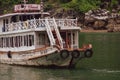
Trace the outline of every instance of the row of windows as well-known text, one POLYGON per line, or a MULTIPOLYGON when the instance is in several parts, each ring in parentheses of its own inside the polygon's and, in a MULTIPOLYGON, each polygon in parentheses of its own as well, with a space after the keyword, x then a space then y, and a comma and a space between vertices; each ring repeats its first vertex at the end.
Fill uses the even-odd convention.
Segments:
POLYGON ((1 48, 8 47, 17 47, 26 46, 30 46, 34 45, 34 35, 24 35, 26 36, 21 36, 7 37, 1 37, 0 40, 0 46, 1 48))

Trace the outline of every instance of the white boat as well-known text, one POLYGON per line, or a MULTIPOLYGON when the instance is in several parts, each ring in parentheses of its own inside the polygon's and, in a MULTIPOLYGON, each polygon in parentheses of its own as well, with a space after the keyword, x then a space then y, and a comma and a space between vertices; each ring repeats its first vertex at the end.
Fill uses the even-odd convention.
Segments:
POLYGON ((47 13, 48 12, 43 12, 43 5, 41 4, 26 4, 26 0, 24 0, 24 4, 15 5, 13 13, 5 14, 0 16, 0 63, 7 64, 15 65, 30 66, 48 67, 52 66, 61 67, 74 67, 79 60, 87 57, 87 58, 92 56, 93 51, 92 50, 92 46, 91 44, 85 45, 81 48, 79 48, 79 42, 78 38, 79 38, 80 27, 77 26, 77 19, 60 19, 50 18, 47 16, 51 14, 47 13))

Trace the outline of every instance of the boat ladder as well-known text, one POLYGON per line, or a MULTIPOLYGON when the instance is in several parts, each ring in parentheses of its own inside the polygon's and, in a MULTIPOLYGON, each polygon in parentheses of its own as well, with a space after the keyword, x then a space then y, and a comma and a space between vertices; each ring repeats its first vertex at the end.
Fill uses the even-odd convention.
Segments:
POLYGON ((63 43, 62 38, 59 31, 58 26, 54 18, 53 19, 53 25, 55 26, 53 26, 58 40, 60 47, 63 48, 63 43))
POLYGON ((63 49, 63 43, 62 38, 59 31, 58 26, 54 18, 50 20, 51 22, 52 20, 52 24, 51 26, 49 20, 47 19, 45 19, 46 24, 46 28, 48 36, 50 40, 51 45, 56 45, 58 43, 55 41, 58 41, 60 48, 63 49), (53 27, 53 31, 52 32, 52 27, 53 27), (53 32, 54 30, 55 32, 54 34, 53 32))
POLYGON ((46 26, 46 30, 49 38, 50 39, 50 43, 52 46, 55 45, 55 40, 51 29, 49 24, 48 19, 45 19, 46 26))

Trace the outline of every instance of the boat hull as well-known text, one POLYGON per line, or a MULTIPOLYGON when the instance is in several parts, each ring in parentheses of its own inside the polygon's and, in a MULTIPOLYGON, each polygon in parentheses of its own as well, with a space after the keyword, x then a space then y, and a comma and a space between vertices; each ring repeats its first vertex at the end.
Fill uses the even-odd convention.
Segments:
POLYGON ((72 63, 73 59, 71 55, 68 57, 64 59, 60 56, 60 53, 54 53, 40 57, 29 59, 22 60, 8 59, 2 59, 1 58, 0 63, 14 65, 28 66, 41 67, 66 67, 67 68, 74 67, 76 62, 75 61, 75 60, 78 61, 76 60, 78 59, 74 59, 74 64, 73 61, 72 63))
POLYGON ((55 47, 47 47, 45 48, 32 50, 28 51, 16 52, 7 51, 9 52, 0 52, 0 63, 7 64, 16 65, 29 66, 44 67, 64 67, 71 68, 75 67, 75 66, 78 62, 81 59, 85 58, 89 58, 91 57, 93 52, 92 51, 92 47, 91 49, 79 50, 59 50, 59 48, 55 47))
POLYGON ((27 53, 23 52, 24 53, 12 53, 12 51, 10 56, 9 52, 2 54, 1 52, 0 57, 0 63, 7 64, 15 65, 28 66, 44 67, 69 67, 67 68, 71 67, 75 66, 75 65, 77 62, 81 57, 77 58, 73 58, 71 54, 71 52, 63 54, 62 56, 60 51, 59 53, 57 50, 58 49, 54 49, 50 48, 52 49, 49 48, 51 52, 47 51, 49 52, 45 51, 48 50, 48 49, 40 51, 34 52, 34 50, 32 54, 31 52, 27 53))

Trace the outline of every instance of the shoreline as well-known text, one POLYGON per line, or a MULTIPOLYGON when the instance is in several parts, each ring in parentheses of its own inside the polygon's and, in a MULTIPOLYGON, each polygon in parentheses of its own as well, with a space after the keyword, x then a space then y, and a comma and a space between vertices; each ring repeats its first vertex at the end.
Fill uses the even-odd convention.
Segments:
POLYGON ((106 32, 107 33, 109 31, 105 30, 87 30, 83 29, 79 32, 94 32, 98 33, 96 32, 101 33, 105 33, 106 32))

